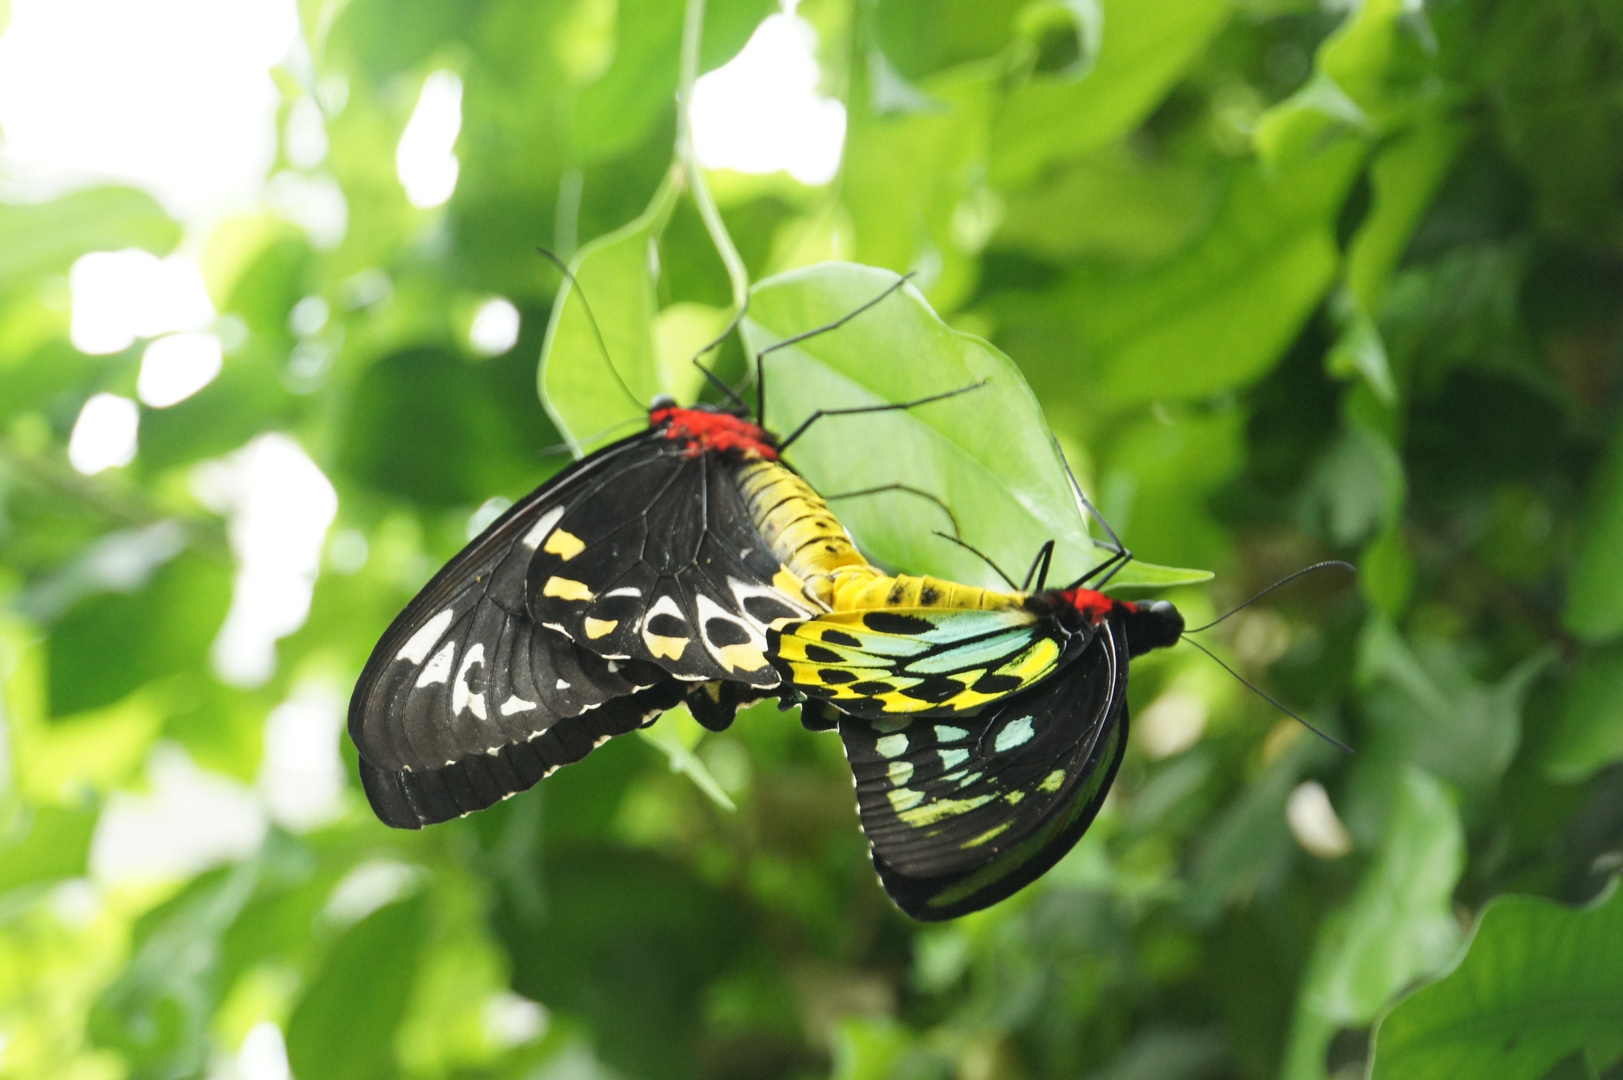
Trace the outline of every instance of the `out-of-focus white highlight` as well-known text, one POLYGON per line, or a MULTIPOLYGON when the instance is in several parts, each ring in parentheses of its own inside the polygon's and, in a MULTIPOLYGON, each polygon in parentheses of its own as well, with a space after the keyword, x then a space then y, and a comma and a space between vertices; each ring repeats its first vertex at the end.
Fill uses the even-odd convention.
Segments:
POLYGON ((322 330, 326 325, 330 316, 330 305, 321 295, 309 295, 298 301, 290 311, 288 319, 289 329, 297 336, 303 338, 312 336, 322 330))
POLYGON ((340 185, 330 176, 307 176, 284 170, 275 174, 265 186, 264 197, 267 204, 282 217, 303 229, 311 244, 319 250, 331 250, 341 243, 347 231, 348 219, 348 204, 340 185))
POLYGON ((1145 709, 1134 725, 1141 749, 1154 760, 1169 757, 1191 748, 1203 734, 1208 717, 1206 701, 1198 695, 1186 690, 1172 689, 1160 695, 1145 709))
POLYGON ((492 996, 485 1006, 483 1019, 487 1037, 493 1044, 505 1048, 526 1044, 540 1038, 546 1031, 550 1022, 549 1012, 539 1003, 509 991, 503 991, 492 996))
POLYGON ((694 88, 691 110, 693 146, 701 164, 711 168, 727 168, 749 173, 768 173, 784 170, 802 183, 817 185, 828 183, 838 170, 846 128, 846 114, 842 103, 817 95, 819 70, 815 55, 817 36, 809 22, 785 12, 765 19, 740 53, 726 65, 699 78, 694 88))
POLYGON ((482 356, 495 356, 508 352, 517 342, 521 324, 520 312, 509 300, 497 296, 483 303, 477 311, 470 328, 469 338, 472 348, 482 356))
POLYGON ((424 82, 418 102, 401 136, 396 153, 397 174, 409 200, 414 206, 425 209, 444 204, 454 192, 459 172, 459 163, 454 154, 454 145, 461 128, 462 81, 454 72, 439 70, 430 74, 424 82))
POLYGON ((218 212, 252 199, 274 158, 276 110, 280 97, 268 70, 284 58, 299 33, 295 0, 143 0, 13 0, 10 24, 0 44, 0 156, 9 179, 19 181, 26 195, 41 197, 96 180, 121 180, 147 188, 183 217, 218 212))
POLYGON ((238 1080, 290 1080, 291 1072, 282 1030, 273 1021, 264 1020, 254 1025, 245 1037, 237 1055, 236 1070, 238 1080))
POLYGON ((1323 786, 1316 781, 1305 781, 1297 786, 1288 797, 1286 809, 1287 820, 1293 836, 1306 851, 1320 858, 1331 859, 1339 858, 1349 853, 1353 846, 1351 837, 1336 813, 1323 786))
POLYGON ((418 868, 391 859, 375 859, 355 867, 335 887, 322 911, 323 917, 343 927, 358 921, 382 907, 407 896, 420 884, 422 873, 418 868))
POLYGON ((220 339, 214 333, 180 333, 159 338, 148 345, 144 353, 137 381, 137 395, 143 403, 154 408, 163 408, 179 403, 207 386, 222 369, 223 353, 220 339))
POLYGON ((290 106, 284 133, 284 149, 289 161, 301 168, 312 168, 325 160, 329 149, 329 142, 325 127, 325 120, 320 107, 313 97, 306 95, 300 97, 290 106))
POLYGON ((194 493, 207 507, 230 516, 229 535, 238 563, 231 606, 211 652, 215 671, 224 682, 240 686, 259 686, 275 672, 275 641, 301 628, 308 614, 326 531, 337 512, 337 497, 331 483, 297 443, 286 435, 272 433, 258 436, 230 457, 200 466, 193 476, 194 493))
POLYGON ((343 701, 334 689, 318 684, 302 685, 289 699, 271 711, 266 721, 259 784, 272 820, 292 831, 305 832, 329 823, 343 814, 345 775, 339 752, 339 735, 343 713, 343 701))
POLYGON ((149 789, 146 793, 114 792, 97 823, 91 844, 90 865, 92 877, 106 884, 187 878, 216 865, 245 857, 257 849, 268 826, 256 794, 241 783, 197 767, 180 746, 165 742, 154 749, 147 763, 149 789))
POLYGON ((77 259, 70 272, 72 307, 70 336, 75 348, 90 355, 117 353, 131 346, 139 338, 149 338, 175 331, 200 330, 210 325, 216 316, 197 263, 188 256, 177 255, 161 259, 143 250, 133 248, 115 252, 92 252, 77 259))
POLYGON ((134 459, 137 448, 139 413, 136 403, 126 398, 108 393, 98 393, 85 402, 72 430, 68 448, 69 461, 78 472, 85 475, 93 475, 109 468, 127 465, 134 459))

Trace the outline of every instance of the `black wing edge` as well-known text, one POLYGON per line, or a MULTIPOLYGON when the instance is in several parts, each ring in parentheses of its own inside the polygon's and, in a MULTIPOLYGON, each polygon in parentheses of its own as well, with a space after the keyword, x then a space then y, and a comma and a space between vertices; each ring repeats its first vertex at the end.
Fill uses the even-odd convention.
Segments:
POLYGON ((360 757, 360 781, 373 810, 383 823, 395 828, 418 829, 482 810, 531 787, 558 768, 578 762, 608 738, 638 729, 681 701, 689 687, 669 679, 652 688, 612 700, 580 716, 560 720, 525 742, 507 745, 494 754, 475 755, 431 771, 385 770, 360 757))
POLYGON ((915 920, 930 922, 950 920, 987 908, 1011 896, 1042 876, 1072 849, 1093 822, 1112 785, 1127 743, 1127 720, 1124 704, 1120 723, 1090 760, 1090 765, 1109 755, 1099 786, 1078 813, 1059 828, 1044 829, 1020 846, 990 863, 966 873, 924 879, 906 876, 890 867, 876 851, 870 854, 883 888, 900 909, 915 920), (1025 851, 1032 852, 1017 868, 1000 877, 995 872, 1025 851))
MULTIPOLYGON (((1129 718, 1126 696, 1128 661, 1123 634, 1111 636, 1115 647, 1114 663, 1119 673, 1103 738, 1098 739, 1085 767, 1093 789, 1074 802, 1070 815, 1053 820, 1015 848, 968 872, 924 878, 905 875, 891 866, 870 846, 870 855, 884 891, 904 913, 921 922, 946 921, 979 911, 1005 900, 1041 877, 1070 852, 1094 821, 1113 784, 1128 742, 1129 718)), ((1016 696, 1040 695, 1050 688, 1040 687, 1016 696)))
POLYGON ((424 613, 433 613, 444 607, 447 596, 459 586, 469 564, 487 559, 493 544, 517 542, 521 527, 563 494, 563 490, 594 474, 599 467, 658 436, 652 428, 608 445, 561 470, 507 510, 436 573, 392 621, 376 643, 357 680, 347 711, 347 731, 359 751, 365 739, 365 715, 373 687, 390 665, 401 645, 422 626, 424 613))
POLYGON ((358 765, 361 783, 371 807, 381 822, 394 828, 418 829, 482 810, 531 787, 558 768, 581 760, 606 739, 648 725, 674 705, 684 702, 697 720, 711 732, 728 729, 738 709, 776 695, 739 683, 690 684, 671 679, 645 690, 612 700, 580 716, 560 720, 529 741, 502 747, 497 753, 471 757, 429 772, 380 769, 362 756, 358 765))

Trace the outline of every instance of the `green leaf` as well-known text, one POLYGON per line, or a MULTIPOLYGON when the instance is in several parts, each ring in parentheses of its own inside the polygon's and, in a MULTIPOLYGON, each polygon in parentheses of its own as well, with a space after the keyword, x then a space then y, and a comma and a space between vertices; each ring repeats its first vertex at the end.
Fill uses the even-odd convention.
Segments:
MULTIPOLYGON (((817 410, 903 402, 983 383, 977 389, 915 409, 818 420, 789 452, 811 485, 826 497, 867 554, 893 567, 991 586, 1002 586, 995 573, 973 554, 931 533, 954 527, 943 509, 926 499, 903 491, 851 498, 837 496, 890 484, 905 484, 933 495, 954 510, 964 541, 982 550, 1018 582, 1041 545, 1052 537, 1057 542, 1051 581, 1070 581, 1107 557, 1092 542, 1039 405, 1014 364, 991 344, 948 327, 909 285, 842 327, 769 354, 765 361, 766 421, 785 436, 817 410)), ((755 286, 742 331, 751 352, 846 316, 896 283, 894 275, 869 267, 832 262, 772 278, 755 286)), ((1210 574, 1129 564, 1112 584, 1169 584, 1205 580, 1210 574)))
POLYGON ((1623 644, 1587 649, 1565 696, 1560 721, 1545 751, 1544 767, 1547 775, 1558 782, 1570 783, 1584 780, 1606 766, 1623 758, 1623 644))
POLYGON ((43 806, 24 809, 6 825, 4 834, 0 836, 0 893, 24 884, 75 877, 84 875, 93 830, 97 819, 96 813, 85 810, 43 806))
POLYGON ((903 77, 916 81, 942 68, 993 56, 1013 39, 1020 10, 1028 5, 1024 0, 906 0, 883 0, 873 5, 872 30, 876 44, 903 77))
POLYGON ((394 1052, 396 1029, 410 1001, 425 929, 425 902, 421 895, 383 907, 349 929, 335 946, 286 1025, 288 1057, 292 1072, 302 1080, 377 1080, 398 1075, 394 1052))
POLYGON ((675 206, 679 189, 673 172, 643 215, 623 228, 588 244, 570 264, 574 282, 564 281, 553 307, 538 374, 539 388, 550 417, 579 454, 587 452, 623 436, 632 422, 646 422, 648 403, 659 394, 674 391, 660 362, 656 336, 658 259, 658 241, 675 206))
MULTIPOLYGON (((630 150, 647 137, 659 118, 671 109, 678 89, 679 60, 685 5, 669 0, 618 0, 614 3, 595 5, 612 13, 615 23, 611 63, 603 73, 582 90, 575 106, 572 143, 581 162, 607 160, 630 150)), ((772 0, 710 0, 706 5, 701 69, 707 70, 722 65, 741 49, 760 22, 778 8, 772 0)), ((556 49, 567 64, 570 51, 560 43, 556 49)))
POLYGON ((0 203, 0 292, 30 282, 45 274, 66 272, 76 258, 88 252, 136 247, 165 255, 180 240, 180 228, 149 195, 128 188, 104 187, 81 191, 42 204, 23 206, 0 203))
POLYGON ((115 703, 149 681, 204 663, 208 648, 224 619, 231 595, 231 571, 224 559, 185 551, 157 571, 145 587, 131 594, 106 593, 93 596, 76 605, 55 627, 50 644, 49 663, 51 715, 62 716, 115 703))
POLYGON ((1283 1073, 1284 1080, 1316 1080, 1325 1076, 1324 1054, 1336 1029, 1366 1025, 1395 992, 1445 963, 1457 947, 1462 933, 1452 914, 1452 895, 1465 863, 1464 833, 1450 796, 1439 782, 1421 769, 1406 769, 1399 786, 1383 846, 1350 900, 1323 921, 1303 982, 1283 1073))
POLYGON ((1365 713, 1374 743, 1359 755, 1359 772, 1370 770, 1368 798, 1382 814, 1391 797, 1385 772, 1403 762, 1416 764, 1455 784, 1472 800, 1486 795, 1503 774, 1520 746, 1522 706, 1536 679, 1555 657, 1548 648, 1532 654, 1491 683, 1475 677, 1467 657, 1455 643, 1427 637, 1406 641, 1389 622, 1373 619, 1366 627, 1360 648, 1359 673, 1364 689, 1365 713))
POLYGON ((1567 606, 1563 623, 1583 640, 1599 643, 1623 635, 1623 427, 1614 433, 1606 457, 1590 482, 1584 514, 1578 531, 1575 555, 1567 586, 1567 606))
POLYGON ((1536 897, 1507 896, 1491 901, 1483 911, 1466 953, 1450 973, 1399 1002, 1380 1022, 1375 1033, 1371 1080, 1407 1080, 1413 1076, 1439 1080, 1535 1080, 1572 1052, 1588 1050, 1596 1065, 1609 1066, 1623 1051, 1623 896, 1614 884, 1594 905, 1578 910, 1536 897))
POLYGON ((993 127, 989 158, 992 182, 998 187, 1017 188, 1031 181, 1052 163, 1092 153, 1129 133, 1144 120, 1227 21, 1231 8, 1227 0, 1178 0, 1148 5, 1125 0, 1101 0, 1103 31, 1093 65, 1081 79, 1038 76, 1011 92, 1000 106, 993 127))
POLYGON ((729 812, 736 811, 736 806, 693 749, 706 732, 682 706, 668 711, 652 726, 638 729, 638 734, 647 742, 657 748, 668 757, 671 771, 687 775, 701 791, 717 805, 729 812))
POLYGON ((131 1065, 133 1078, 157 1080, 197 1074, 208 1061, 210 1023, 222 991, 219 975, 222 938, 253 895, 260 875, 257 859, 201 876, 175 897, 144 917, 137 928, 134 955, 96 1004, 90 1019, 90 1034, 97 1045, 118 1050, 131 1065))
POLYGON ((1073 280, 1074 309, 1099 365, 1103 390, 1119 401, 1204 396, 1254 381, 1275 364, 1332 281, 1339 260, 1333 230, 1334 220, 1361 161, 1361 148, 1349 145, 1275 176, 1256 166, 1239 172, 1211 230, 1179 258, 1140 273, 1125 275, 1103 268, 1079 273, 1073 280))

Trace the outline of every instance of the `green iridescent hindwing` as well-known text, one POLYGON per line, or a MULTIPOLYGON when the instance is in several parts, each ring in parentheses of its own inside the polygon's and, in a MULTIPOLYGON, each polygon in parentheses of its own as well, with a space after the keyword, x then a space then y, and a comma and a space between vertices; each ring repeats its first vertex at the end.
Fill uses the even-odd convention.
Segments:
POLYGON ((803 694, 830 702, 844 712, 862 716, 963 714, 993 704, 1039 683, 1054 672, 1063 649, 1062 632, 1053 622, 1018 606, 993 609, 918 608, 833 612, 768 634, 768 657, 781 675, 803 694))

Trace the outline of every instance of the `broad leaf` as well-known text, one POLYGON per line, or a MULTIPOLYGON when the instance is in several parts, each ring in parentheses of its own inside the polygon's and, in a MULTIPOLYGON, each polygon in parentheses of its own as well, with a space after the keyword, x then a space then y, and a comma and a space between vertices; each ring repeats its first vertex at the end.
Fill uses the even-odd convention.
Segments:
MULTIPOLYGON (((831 503, 867 554, 893 567, 991 586, 1003 585, 995 571, 966 549, 933 534, 955 529, 945 509, 924 496, 900 490, 847 498, 840 496, 897 483, 919 490, 951 507, 963 542, 975 546, 1018 583, 1043 542, 1057 542, 1051 582, 1069 582, 1108 557, 1092 540, 1039 405, 1013 362, 984 340, 948 327, 908 285, 844 326, 771 353, 765 361, 766 422, 783 436, 791 433, 815 411, 900 403, 963 388, 956 397, 907 410, 820 419, 789 451, 792 462, 831 503)), ((873 268, 831 263, 775 277, 756 285, 742 330, 752 355, 771 344, 845 317, 895 284, 895 276, 873 268)), ((1132 563, 1112 584, 1171 584, 1205 580, 1210 574, 1132 563)))
POLYGON ((1395 992, 1444 963, 1458 945, 1460 930, 1452 914, 1452 894, 1465 862, 1464 834, 1451 798, 1439 782, 1421 769, 1409 769, 1402 778, 1382 849, 1348 904, 1329 915, 1321 926, 1300 994, 1283 1076, 1288 1080, 1316 1080, 1325 1076, 1324 1054, 1336 1029, 1367 1024, 1395 992))
POLYGON ((180 239, 180 228, 149 195, 126 188, 106 187, 77 192, 46 203, 30 206, 14 206, 0 202, 0 291, 50 273, 64 273, 79 256, 92 251, 140 247, 159 254, 167 253, 180 239))
POLYGON ((1606 457, 1590 482, 1585 514, 1578 533, 1576 559, 1568 583, 1565 623, 1578 636, 1592 642, 1611 640, 1623 633, 1623 428, 1614 436, 1606 457))
POLYGON ((553 306, 538 376, 541 397, 557 428, 579 454, 590 451, 630 432, 634 424, 646 421, 648 403, 659 394, 672 391, 662 374, 656 337, 658 258, 658 241, 676 204, 679 188, 672 173, 642 216, 624 227, 585 246, 571 263, 572 281, 566 279, 553 306))
POLYGON ((1451 973, 1400 1002, 1380 1021, 1374 1036, 1373 1080, 1477 1080, 1534 1080, 1571 1053, 1587 1050, 1592 1062, 1603 1069, 1623 1054, 1623 896, 1615 886, 1595 905, 1577 910, 1540 898, 1506 895, 1484 908, 1468 950, 1451 973))

